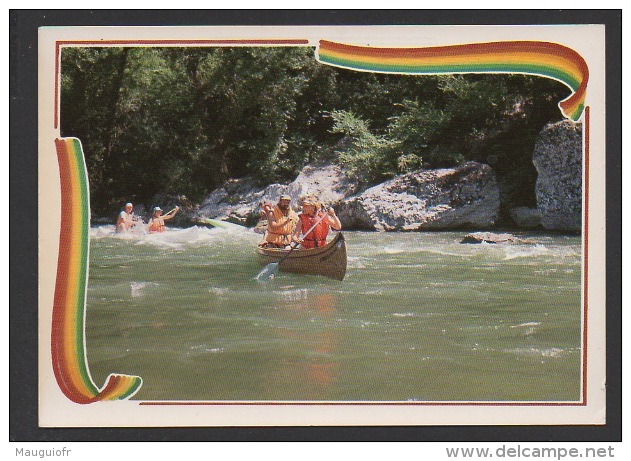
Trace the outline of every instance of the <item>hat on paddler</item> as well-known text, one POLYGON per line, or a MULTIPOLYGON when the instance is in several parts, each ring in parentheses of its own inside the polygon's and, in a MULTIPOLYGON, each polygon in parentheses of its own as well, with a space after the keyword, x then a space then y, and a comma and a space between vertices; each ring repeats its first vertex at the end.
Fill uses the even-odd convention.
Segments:
POLYGON ((281 195, 279 200, 287 200, 291 201, 291 196, 287 194, 283 194, 281 195))
POLYGON ((159 211, 163 211, 160 207, 156 206, 156 208, 155 206, 153 210, 154 212, 159 211))
POLYGON ((129 207, 133 207, 132 203, 130 202, 129 202, 125 204, 125 208, 129 207))
POLYGON ((302 198, 301 203, 303 205, 307 205, 316 206, 316 203, 312 196, 307 196, 302 198))

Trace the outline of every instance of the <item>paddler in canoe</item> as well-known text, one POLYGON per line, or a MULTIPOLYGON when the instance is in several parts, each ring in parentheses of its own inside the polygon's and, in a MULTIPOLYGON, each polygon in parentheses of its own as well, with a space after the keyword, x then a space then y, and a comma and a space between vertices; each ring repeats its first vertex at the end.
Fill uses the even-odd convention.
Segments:
POLYGON ((267 203, 262 204, 263 213, 267 219, 267 229, 265 233, 263 241, 258 245, 262 248, 278 248, 283 249, 288 248, 292 242, 292 237, 298 221, 298 216, 291 207, 291 197, 286 194, 282 194, 277 204, 273 207, 267 203))
POLYGON ((303 198, 302 203, 303 212, 299 216, 297 225, 292 237, 293 243, 289 249, 273 248, 258 248, 257 252, 259 264, 265 266, 254 279, 261 281, 265 281, 273 279, 279 269, 285 272, 316 275, 320 275, 338 280, 343 280, 346 272, 347 261, 345 241, 341 232, 337 233, 333 239, 328 244, 326 240, 330 229, 341 230, 341 224, 333 209, 324 212, 319 202, 313 196, 303 198))
POLYGON ((164 215, 162 215, 163 210, 157 206, 153 210, 153 215, 148 224, 148 233, 160 233, 165 231, 165 221, 172 219, 179 210, 178 206, 164 215))
POLYGON ((130 231, 141 222, 140 218, 136 216, 133 212, 133 204, 129 202, 125 204, 124 210, 120 212, 117 218, 116 227, 116 233, 122 233, 128 232, 130 231))
POLYGON ((294 232, 293 241, 301 244, 301 249, 310 249, 322 247, 326 244, 327 237, 331 228, 337 231, 341 230, 342 226, 340 221, 332 207, 328 208, 327 212, 322 211, 322 205, 314 196, 308 196, 303 198, 301 203, 302 211, 298 216, 299 219, 294 232), (301 234, 315 226, 313 230, 301 238, 301 234))

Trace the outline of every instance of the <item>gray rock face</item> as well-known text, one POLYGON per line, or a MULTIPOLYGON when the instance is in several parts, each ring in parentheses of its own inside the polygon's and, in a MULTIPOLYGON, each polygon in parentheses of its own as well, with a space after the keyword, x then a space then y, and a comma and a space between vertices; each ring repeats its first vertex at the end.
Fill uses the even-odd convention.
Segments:
POLYGON ((393 231, 398 230, 406 230, 445 229, 463 227, 487 228, 493 226, 499 211, 499 190, 494 172, 488 165, 469 162, 456 168, 419 171, 403 175, 368 189, 361 194, 342 201, 336 210, 344 228, 393 231))
POLYGON ((299 175, 292 183, 287 186, 287 192, 292 198, 292 203, 298 204, 299 198, 306 195, 314 195, 318 197, 320 201, 327 205, 334 205, 342 200, 356 191, 356 185, 345 176, 339 166, 334 164, 315 166, 309 165, 305 166, 299 175))
POLYGON ((261 202, 276 203, 281 194, 289 194, 292 198, 292 207, 298 208, 300 197, 311 194, 317 195, 321 201, 328 205, 334 205, 348 195, 355 191, 355 185, 347 179, 337 165, 327 165, 317 166, 309 165, 304 168, 296 179, 288 185, 272 184, 262 189, 250 178, 245 178, 227 181, 223 186, 215 190, 205 199, 197 213, 197 218, 210 218, 226 220, 248 225, 254 225, 259 217, 261 209, 261 202))
POLYGON ((541 221, 543 228, 551 230, 574 231, 581 231, 582 215, 582 125, 569 121, 562 121, 545 127, 540 134, 535 146, 533 157, 533 162, 538 173, 536 187, 537 207, 541 214, 541 221))
POLYGON ((221 187, 213 191, 202 203, 197 213, 197 218, 209 218, 218 219, 235 222, 242 224, 251 224, 254 215, 260 211, 260 202, 265 200, 277 202, 280 196, 284 191, 285 187, 279 184, 273 184, 263 189, 257 186, 255 182, 249 177, 233 180, 229 180, 221 187))
POLYGON ((534 208, 521 207, 517 207, 510 210, 510 217, 514 220, 518 227, 526 229, 534 229, 541 226, 541 213, 538 209, 534 208))

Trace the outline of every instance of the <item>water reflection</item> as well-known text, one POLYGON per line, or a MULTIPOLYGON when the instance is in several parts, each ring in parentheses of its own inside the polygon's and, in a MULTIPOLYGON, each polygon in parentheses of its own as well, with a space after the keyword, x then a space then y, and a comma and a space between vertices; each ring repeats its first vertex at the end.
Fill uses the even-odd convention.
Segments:
POLYGON ((340 377, 340 364, 337 358, 337 349, 339 341, 339 330, 334 327, 334 315, 339 301, 334 293, 316 293, 304 289, 284 292, 279 301, 278 309, 275 309, 275 323, 283 326, 276 329, 276 334, 288 344, 292 345, 294 350, 288 354, 292 359, 287 360, 272 374, 268 376, 272 386, 288 385, 294 388, 299 400, 326 400, 332 398, 332 386, 340 377))
MULTIPOLYGON (((339 330, 329 329, 316 334, 315 340, 317 344, 314 360, 308 363, 307 368, 307 379, 313 384, 312 391, 307 398, 313 400, 330 398, 330 389, 332 384, 338 377, 340 369, 340 363, 334 359, 338 341, 339 330)), ((336 299, 333 294, 319 294, 314 297, 314 307, 322 319, 331 319, 335 311, 336 299)))

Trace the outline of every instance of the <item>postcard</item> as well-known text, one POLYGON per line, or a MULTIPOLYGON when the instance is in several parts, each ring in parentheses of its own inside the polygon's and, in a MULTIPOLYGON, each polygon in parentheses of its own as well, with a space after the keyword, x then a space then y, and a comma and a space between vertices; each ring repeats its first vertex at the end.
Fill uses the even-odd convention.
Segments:
POLYGON ((39 29, 39 427, 146 427, 528 425, 602 425, 606 423, 605 363, 605 25, 530 26, 343 26, 43 27, 39 29))

